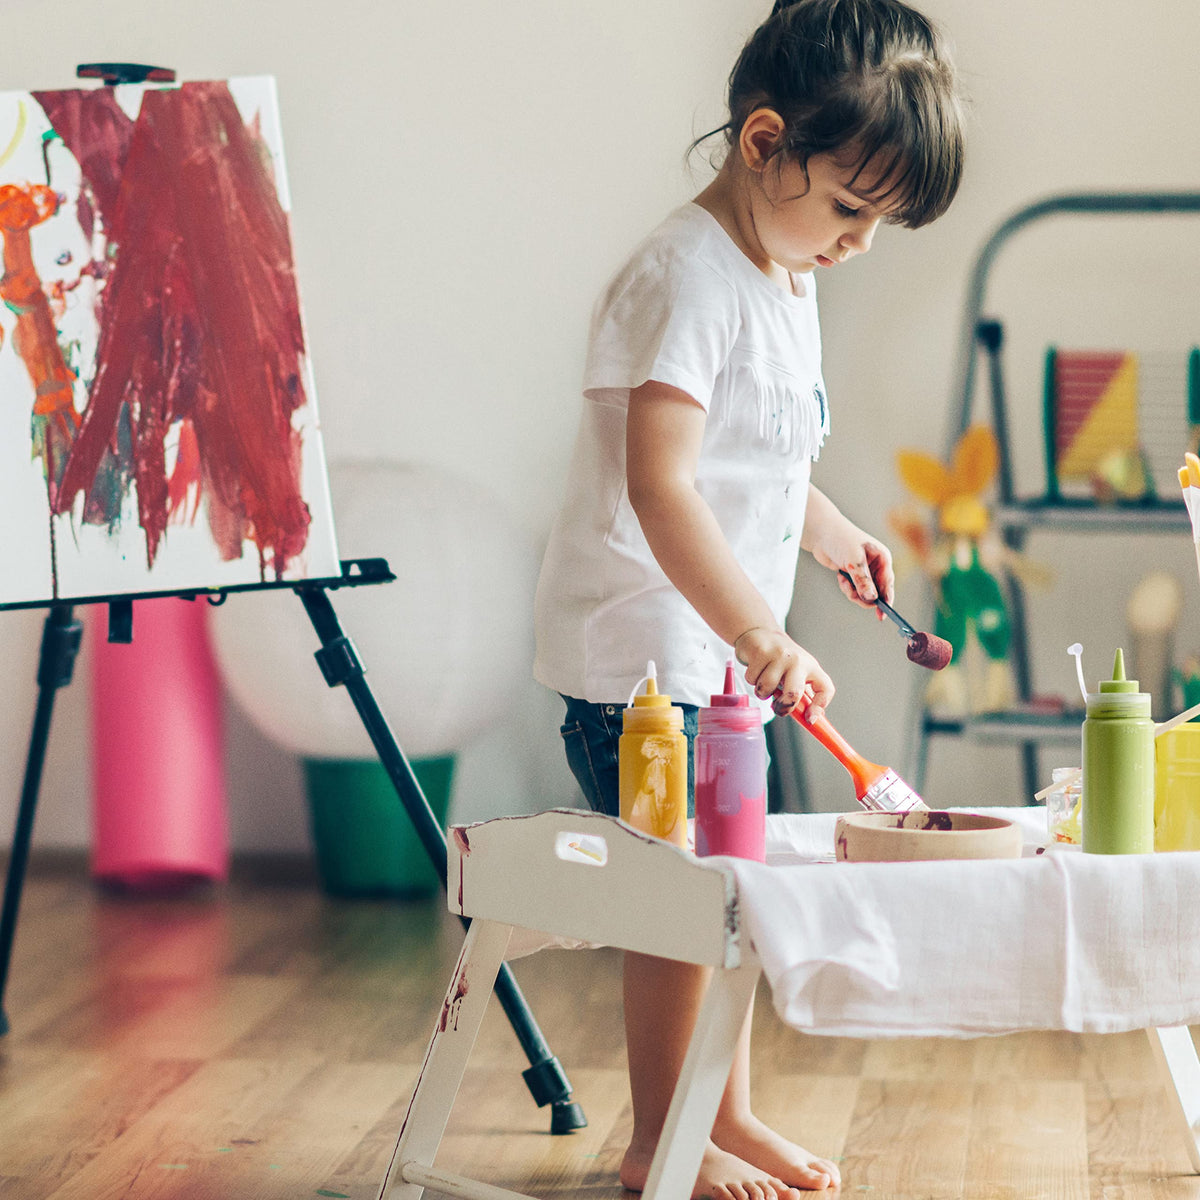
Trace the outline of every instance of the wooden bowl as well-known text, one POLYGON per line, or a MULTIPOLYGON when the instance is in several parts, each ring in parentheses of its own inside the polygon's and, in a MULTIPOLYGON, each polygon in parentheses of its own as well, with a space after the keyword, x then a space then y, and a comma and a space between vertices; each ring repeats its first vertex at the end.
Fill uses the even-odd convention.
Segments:
POLYGON ((903 813, 858 812, 842 814, 835 824, 836 859, 851 862, 906 861, 946 859, 1018 858, 1022 854, 1023 836, 1019 827, 1005 819, 966 812, 917 810, 903 813))

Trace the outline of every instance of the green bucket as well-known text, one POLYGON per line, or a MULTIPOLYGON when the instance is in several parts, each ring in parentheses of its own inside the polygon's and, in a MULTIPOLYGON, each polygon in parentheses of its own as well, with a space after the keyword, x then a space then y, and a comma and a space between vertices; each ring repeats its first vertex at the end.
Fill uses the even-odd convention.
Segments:
MULTIPOLYGON (((417 898, 431 894, 440 887, 440 880, 384 767, 377 761, 311 760, 304 761, 311 830, 322 888, 332 896, 417 898)), ((440 826, 445 830, 455 762, 453 755, 414 761, 410 764, 440 826)))

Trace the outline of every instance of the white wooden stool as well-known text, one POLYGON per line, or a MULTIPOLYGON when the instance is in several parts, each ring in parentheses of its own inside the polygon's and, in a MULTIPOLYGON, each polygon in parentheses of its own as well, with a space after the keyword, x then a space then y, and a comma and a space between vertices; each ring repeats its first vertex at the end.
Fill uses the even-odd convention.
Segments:
POLYGON ((451 830, 448 868, 450 909, 472 920, 379 1195, 390 1200, 417 1200, 425 1186, 468 1200, 509 1200, 519 1194, 434 1169, 432 1165, 514 926, 563 937, 716 968, 684 1064, 644 1193, 647 1200, 689 1196, 728 1075, 739 1033, 760 973, 760 965, 739 927, 735 875, 605 816, 575 809, 558 809, 531 816, 498 819, 451 830))

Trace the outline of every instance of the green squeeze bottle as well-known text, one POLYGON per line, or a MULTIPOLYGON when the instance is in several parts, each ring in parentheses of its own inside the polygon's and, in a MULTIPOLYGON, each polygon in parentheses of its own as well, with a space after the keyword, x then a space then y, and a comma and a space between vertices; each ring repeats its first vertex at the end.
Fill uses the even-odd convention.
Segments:
POLYGON ((1139 691, 1138 680, 1126 680, 1122 649, 1116 651, 1112 679, 1100 681, 1098 693, 1088 694, 1082 736, 1083 772, 1082 851, 1103 854, 1148 853, 1154 850, 1154 794, 1155 772, 1154 730, 1150 694, 1139 691))

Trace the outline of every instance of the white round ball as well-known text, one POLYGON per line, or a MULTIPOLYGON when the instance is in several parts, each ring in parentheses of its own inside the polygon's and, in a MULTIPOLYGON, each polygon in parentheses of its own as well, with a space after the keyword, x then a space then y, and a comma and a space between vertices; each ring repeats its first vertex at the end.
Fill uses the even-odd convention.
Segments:
MULTIPOLYGON (((532 607, 537 565, 531 544, 486 490, 437 466, 359 462, 331 466, 330 481, 340 558, 385 557, 397 579, 391 583, 338 589, 328 592, 342 627, 357 648, 371 689, 407 757, 421 759, 456 752, 502 717, 507 696, 529 673, 532 656, 532 607)), ((287 589, 231 594, 223 605, 210 611, 215 653, 231 695, 263 735, 303 757, 364 760, 376 755, 345 687, 328 688, 313 656, 320 643, 298 595, 287 589)))

